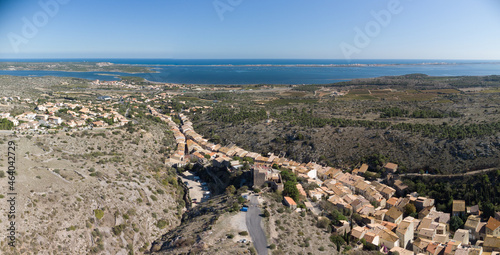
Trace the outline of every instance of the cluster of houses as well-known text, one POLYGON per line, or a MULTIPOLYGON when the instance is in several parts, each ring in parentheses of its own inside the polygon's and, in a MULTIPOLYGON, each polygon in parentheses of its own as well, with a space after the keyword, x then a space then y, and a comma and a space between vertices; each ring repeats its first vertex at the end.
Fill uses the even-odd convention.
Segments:
MULTIPOLYGON (((182 165, 193 159, 205 164, 211 161, 214 165, 233 169, 241 166, 239 160, 232 160, 236 156, 240 158, 248 157, 254 160, 253 173, 254 188, 270 182, 274 189, 283 190, 283 183, 279 171, 270 167, 275 164, 291 170, 308 183, 316 183, 316 188, 305 190, 300 183, 296 185, 307 208, 313 209, 312 203, 307 200, 325 200, 332 206, 340 211, 360 214, 364 224, 351 228, 349 222, 341 222, 341 225, 336 227, 336 231, 349 231, 352 237, 379 246, 382 250, 396 252, 400 254, 484 254, 500 252, 500 221, 492 217, 488 222, 480 222, 478 206, 466 207, 464 201, 454 200, 452 214, 437 211, 434 205, 434 199, 419 196, 415 193, 397 197, 397 193, 406 188, 399 179, 394 181, 396 189, 376 181, 368 181, 363 177, 369 166, 365 164, 349 173, 332 167, 325 167, 315 163, 301 163, 271 154, 266 157, 254 152, 247 151, 235 145, 223 146, 210 142, 194 131, 191 121, 182 113, 178 115, 181 121, 180 125, 176 124, 171 117, 160 113, 148 106, 151 114, 167 122, 174 134, 177 144, 176 150, 166 163, 172 165, 182 165), (456 230, 451 239, 450 220, 452 215, 465 215, 471 213, 463 229, 456 230), (411 203, 417 210, 413 216, 403 217, 405 209, 411 203)), ((397 164, 389 163, 383 166, 389 176, 397 172, 397 164)), ((289 197, 284 197, 284 204, 296 210, 297 202, 289 197)))
MULTIPOLYGON (((129 84, 122 81, 106 81, 97 79, 97 80, 92 81, 93 86, 94 85, 107 86, 113 86, 130 89, 137 89, 137 85, 135 83, 129 84)), ((162 87, 175 88, 181 88, 181 85, 177 84, 165 83, 167 84, 155 84, 143 86, 141 86, 141 89, 154 90, 160 90, 164 88, 162 87)))
MULTIPOLYGON (((415 205, 419 211, 418 218, 408 216, 403 219, 403 212, 400 206, 387 203, 387 207, 379 212, 372 215, 374 216, 363 217, 364 226, 357 226, 352 229, 351 234, 355 239, 363 239, 368 242, 388 250, 406 254, 440 254, 444 255, 451 254, 497 254, 500 250, 500 221, 492 217, 486 222, 480 223, 480 217, 474 214, 470 215, 463 229, 457 229, 452 237, 450 233, 450 214, 435 210, 432 199, 420 197, 415 197, 411 194, 406 197, 397 199, 398 201, 407 200, 407 202, 415 205), (484 231, 481 237, 476 231, 479 225, 484 226, 484 231), (472 246, 471 241, 478 240, 472 246), (469 221, 474 221, 474 225, 469 221)), ((451 215, 466 213, 465 209, 462 211, 453 211, 451 215)), ((463 204, 464 201, 454 201, 454 210, 457 208, 457 204, 463 204)))
POLYGON ((25 130, 37 130, 43 127, 54 128, 63 125, 71 128, 86 127, 90 126, 97 127, 104 127, 109 125, 106 122, 100 119, 112 119, 117 126, 124 125, 130 121, 111 107, 114 103, 91 104, 93 103, 84 104, 74 103, 59 103, 47 102, 42 104, 37 105, 34 111, 25 112, 16 116, 11 116, 9 112, 0 113, 0 118, 4 118, 12 122, 16 130, 20 131, 25 130), (63 108, 70 118, 65 120, 57 115, 63 108))
POLYGON ((149 110, 153 116, 158 117, 163 121, 167 123, 173 133, 176 143, 176 149, 171 156, 167 159, 165 163, 172 166, 182 166, 191 161, 191 160, 195 160, 203 164, 212 161, 213 165, 230 169, 240 168, 242 166, 238 160, 233 160, 232 158, 235 154, 235 149, 220 146, 209 142, 200 135, 194 131, 191 121, 184 114, 178 114, 182 122, 180 126, 172 120, 171 116, 166 115, 159 113, 152 107, 148 106, 149 110))
MULTIPOLYGON (((362 177, 369 167, 364 164, 358 169, 354 169, 351 173, 345 173, 338 169, 318 166, 311 163, 295 168, 291 167, 296 173, 307 181, 316 183, 319 187, 305 192, 300 183, 297 186, 303 198, 309 197, 312 201, 323 199, 340 211, 360 214, 364 225, 352 228, 351 236, 359 240, 363 239, 367 242, 380 247, 386 251, 390 251, 408 254, 462 254, 496 252, 500 252, 500 221, 492 217, 486 222, 480 222, 478 205, 466 208, 464 200, 454 200, 452 214, 437 211, 434 205, 434 199, 419 196, 415 193, 400 197, 394 196, 401 191, 375 181, 369 182, 362 177), (450 239, 450 222, 451 216, 462 216, 470 214, 464 228, 456 231, 450 239), (410 204, 415 207, 417 215, 404 217, 405 207, 410 204)), ((387 163, 384 167, 389 176, 397 171, 397 164, 387 163)), ((349 231, 349 224, 345 221, 336 227, 340 231, 349 231)), ((284 200, 285 205, 296 206, 290 199, 284 200)), ((400 183, 399 187, 405 189, 404 185, 400 183)))

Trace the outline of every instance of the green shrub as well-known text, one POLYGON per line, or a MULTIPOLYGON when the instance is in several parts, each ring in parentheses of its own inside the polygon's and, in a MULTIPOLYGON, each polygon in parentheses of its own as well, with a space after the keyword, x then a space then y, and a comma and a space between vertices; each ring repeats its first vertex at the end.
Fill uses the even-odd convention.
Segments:
POLYGON ((116 236, 120 235, 123 230, 125 229, 125 225, 123 224, 119 224, 121 225, 114 226, 112 229, 114 235, 116 236))
POLYGON ((263 215, 265 217, 270 217, 270 212, 266 209, 265 208, 263 215))
POLYGON ((242 204, 246 202, 246 199, 240 196, 239 198, 238 196, 238 201, 241 205, 242 204))
POLYGON ((330 220, 329 219, 325 217, 321 217, 318 221, 317 223, 317 227, 320 228, 325 228, 330 224, 330 220))
POLYGON ((102 219, 104 215, 104 211, 99 209, 95 209, 94 211, 95 215, 96 218, 100 220, 101 219, 102 219))
POLYGON ((164 220, 159 220, 156 225, 157 227, 161 229, 165 228, 168 224, 168 222, 164 220))
POLYGON ((250 254, 255 255, 253 254, 257 254, 255 248, 253 247, 251 247, 247 250, 249 250, 250 254))

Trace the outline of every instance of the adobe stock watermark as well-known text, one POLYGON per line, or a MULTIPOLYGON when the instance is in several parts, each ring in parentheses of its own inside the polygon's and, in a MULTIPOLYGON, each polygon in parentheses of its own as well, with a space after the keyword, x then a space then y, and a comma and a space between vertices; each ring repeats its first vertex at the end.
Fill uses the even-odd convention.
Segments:
POLYGON ((371 43, 372 39, 378 36, 381 32, 383 28, 388 26, 391 22, 393 16, 401 13, 403 9, 399 0, 389 0, 386 9, 381 10, 377 12, 372 10, 370 13, 373 19, 369 21, 364 25, 364 30, 358 27, 354 27, 355 35, 352 44, 345 42, 345 41, 340 44, 340 47, 345 59, 351 59, 352 54, 358 54, 371 43))
POLYGON ((226 12, 230 12, 234 11, 237 6, 241 5, 244 0, 214 0, 212 3, 215 10, 219 17, 220 21, 224 21, 224 15, 226 12))
POLYGON ((40 0, 38 4, 42 10, 35 12, 31 18, 23 17, 22 20, 23 25, 22 25, 20 33, 16 33, 12 32, 8 33, 7 36, 13 49, 15 53, 19 53, 19 47, 23 44, 28 44, 29 40, 34 38, 38 33, 40 28, 44 27, 48 24, 50 19, 56 16, 60 9, 60 6, 67 4, 71 0, 40 0))

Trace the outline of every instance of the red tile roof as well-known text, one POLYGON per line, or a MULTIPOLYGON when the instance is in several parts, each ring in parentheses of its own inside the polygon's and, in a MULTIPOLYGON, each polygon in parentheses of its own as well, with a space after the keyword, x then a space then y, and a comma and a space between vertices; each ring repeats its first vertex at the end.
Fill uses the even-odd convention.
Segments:
POLYGON ((287 205, 293 206, 291 205, 296 205, 295 201, 290 197, 286 196, 284 197, 285 201, 289 204, 287 205))
POLYGON ((494 218, 490 216, 490 218, 487 223, 486 226, 486 228, 491 229, 489 230, 493 231, 499 227, 500 227, 500 221, 499 221, 494 218))

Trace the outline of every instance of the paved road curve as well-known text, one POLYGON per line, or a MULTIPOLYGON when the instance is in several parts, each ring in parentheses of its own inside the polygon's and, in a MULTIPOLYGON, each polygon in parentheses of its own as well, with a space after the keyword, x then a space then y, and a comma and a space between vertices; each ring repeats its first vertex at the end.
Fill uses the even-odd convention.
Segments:
POLYGON ((261 226, 261 215, 260 217, 261 211, 259 207, 258 208, 259 203, 256 196, 252 195, 250 198, 250 205, 247 212, 246 219, 246 224, 250 235, 254 243, 254 247, 259 255, 268 255, 267 244, 267 238, 261 226))

